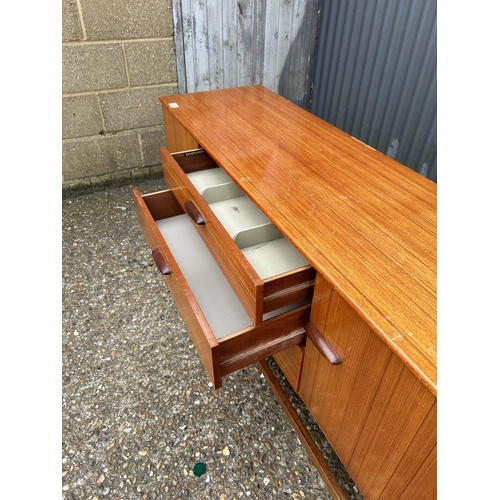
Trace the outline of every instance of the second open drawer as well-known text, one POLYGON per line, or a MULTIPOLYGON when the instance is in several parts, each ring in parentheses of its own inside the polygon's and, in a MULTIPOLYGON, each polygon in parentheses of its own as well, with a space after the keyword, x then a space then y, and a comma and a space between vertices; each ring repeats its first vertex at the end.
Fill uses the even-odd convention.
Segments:
POLYGON ((237 295, 253 324, 258 325, 263 322, 267 314, 303 300, 311 300, 314 286, 315 270, 231 179, 203 149, 170 154, 166 147, 160 148, 165 180, 180 204, 191 217, 195 227, 237 295))
POLYGON ((255 325, 190 220, 170 190, 143 195, 135 188, 133 194, 140 224, 159 270, 165 278, 203 363, 216 389, 222 386, 222 376, 302 342, 306 336, 303 326, 308 320, 310 307, 307 299, 266 313, 260 325, 255 325))

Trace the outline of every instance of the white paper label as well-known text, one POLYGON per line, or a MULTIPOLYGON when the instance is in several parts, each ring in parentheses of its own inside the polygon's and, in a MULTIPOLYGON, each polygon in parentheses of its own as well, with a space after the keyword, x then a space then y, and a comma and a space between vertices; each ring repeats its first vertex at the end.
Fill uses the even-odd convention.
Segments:
POLYGON ((177 108, 179 107, 177 103, 173 102, 174 103, 169 103, 169 106, 172 108, 177 108))

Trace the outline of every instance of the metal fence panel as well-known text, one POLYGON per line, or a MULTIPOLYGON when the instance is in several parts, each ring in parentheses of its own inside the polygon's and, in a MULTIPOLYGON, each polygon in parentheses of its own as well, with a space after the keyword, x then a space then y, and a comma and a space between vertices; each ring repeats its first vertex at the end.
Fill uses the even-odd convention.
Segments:
POLYGON ((332 0, 323 2, 320 25, 317 60, 313 82, 311 109, 313 113, 373 147, 436 182, 437 174, 437 0, 332 0))

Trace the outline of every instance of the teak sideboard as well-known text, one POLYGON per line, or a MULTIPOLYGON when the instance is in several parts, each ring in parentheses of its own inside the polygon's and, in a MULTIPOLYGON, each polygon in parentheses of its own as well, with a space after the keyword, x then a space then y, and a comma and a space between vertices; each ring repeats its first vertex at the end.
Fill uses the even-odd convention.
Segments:
POLYGON ((258 362, 335 499, 344 495, 264 359, 272 355, 294 390, 298 393, 366 499, 431 499, 437 497, 437 469, 436 208, 436 184, 260 85, 160 97, 168 148, 160 147, 166 190, 143 195, 135 188, 133 193, 140 223, 158 268, 171 290, 214 388, 222 387, 224 375, 258 362))

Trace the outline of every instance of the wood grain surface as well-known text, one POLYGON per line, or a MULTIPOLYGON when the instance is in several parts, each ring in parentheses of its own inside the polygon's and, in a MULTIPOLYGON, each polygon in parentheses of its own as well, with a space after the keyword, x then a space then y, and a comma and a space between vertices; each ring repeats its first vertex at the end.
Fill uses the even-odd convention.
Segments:
POLYGON ((436 482, 436 397, 424 386, 416 375, 391 350, 323 278, 318 275, 311 313, 311 320, 343 358, 340 365, 331 365, 311 342, 306 343, 299 393, 305 403, 366 499, 435 498, 436 482))
POLYGON ((436 184, 261 86, 257 85, 159 98, 165 111, 172 115, 233 179, 339 294, 435 395, 437 391, 436 286, 437 193, 436 184), (173 108, 167 105, 173 102, 178 106, 173 108))

